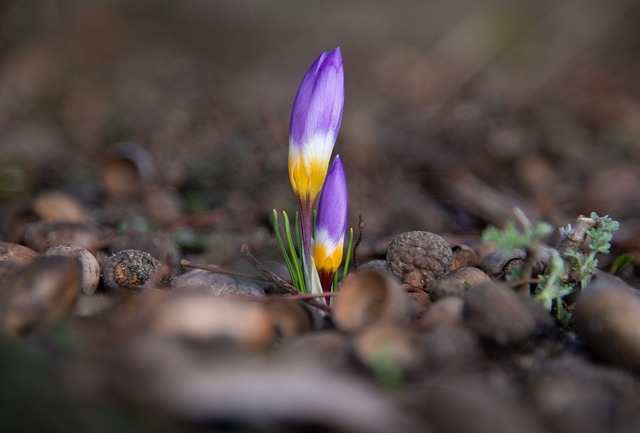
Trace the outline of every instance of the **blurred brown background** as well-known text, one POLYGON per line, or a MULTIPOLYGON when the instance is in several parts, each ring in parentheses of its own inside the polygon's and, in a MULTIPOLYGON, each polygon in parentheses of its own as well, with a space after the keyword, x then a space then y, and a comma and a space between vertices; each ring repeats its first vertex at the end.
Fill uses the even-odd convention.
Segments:
POLYGON ((637 245, 640 209, 640 7, 636 1, 402 1, 249 1, 5 0, 0 6, 0 207, 5 214, 43 191, 59 188, 86 203, 97 221, 114 225, 141 216, 159 228, 193 227, 248 237, 268 228, 272 208, 294 210, 286 168, 287 138, 290 107, 305 70, 321 52, 341 46, 345 68, 346 101, 342 128, 335 151, 342 156, 349 183, 351 224, 362 212, 370 240, 411 229, 456 233, 477 233, 488 224, 502 224, 517 205, 531 217, 562 225, 592 209, 622 222, 616 241, 634 250, 637 245), (108 182, 114 172, 147 185, 120 194, 108 182), (109 163, 123 154, 135 161, 133 173, 114 168, 109 163))

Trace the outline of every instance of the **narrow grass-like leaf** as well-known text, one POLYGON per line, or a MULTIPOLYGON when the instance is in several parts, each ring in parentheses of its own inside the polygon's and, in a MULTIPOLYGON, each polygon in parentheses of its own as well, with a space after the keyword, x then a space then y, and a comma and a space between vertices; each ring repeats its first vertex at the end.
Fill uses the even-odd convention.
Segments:
POLYGON ((353 245, 353 241, 354 233, 353 228, 350 228, 349 233, 349 240, 346 253, 344 260, 344 262, 342 276, 341 280, 343 280, 346 276, 347 275, 350 263, 351 256, 353 245))
POLYGON ((291 260, 282 240, 279 224, 278 215, 277 211, 274 208, 273 213, 274 223, 273 223, 277 241, 280 248, 286 264, 292 283, 295 287, 299 287, 298 275, 294 270, 291 260))
POLYGON ((289 248, 293 264, 299 283, 298 289, 303 293, 307 293, 305 285, 304 277, 300 269, 299 260, 295 248, 291 234, 290 224, 289 219, 287 213, 283 211, 284 225, 285 233, 289 248))

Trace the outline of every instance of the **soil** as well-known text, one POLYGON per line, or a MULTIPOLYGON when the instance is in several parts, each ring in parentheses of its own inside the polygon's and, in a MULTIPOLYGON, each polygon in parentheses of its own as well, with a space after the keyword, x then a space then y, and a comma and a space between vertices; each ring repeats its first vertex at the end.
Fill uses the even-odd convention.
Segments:
MULTIPOLYGON (((397 4, 366 0, 347 3, 150 1, 117 0, 48 2, 8 0, 0 4, 0 408, 0 431, 161 432, 245 431, 260 432, 637 432, 640 425, 640 273, 640 86, 640 5, 634 2, 424 2, 412 0, 397 4), (303 74, 320 53, 340 45, 345 67, 345 111, 336 147, 345 167, 349 196, 349 226, 363 236, 356 251, 357 267, 332 301, 293 298, 271 224, 273 208, 294 214, 296 205, 287 176, 288 124, 291 106, 303 74), (566 327, 530 297, 505 282, 509 267, 527 261, 522 250, 482 263, 494 247, 480 239, 483 229, 513 220, 516 206, 530 219, 562 227, 593 211, 621 222, 609 254, 599 254, 599 271, 585 290, 565 298, 574 317, 566 327)), ((547 254, 559 245, 559 233, 545 239, 547 254)), ((548 263, 540 259, 532 277, 548 263)))

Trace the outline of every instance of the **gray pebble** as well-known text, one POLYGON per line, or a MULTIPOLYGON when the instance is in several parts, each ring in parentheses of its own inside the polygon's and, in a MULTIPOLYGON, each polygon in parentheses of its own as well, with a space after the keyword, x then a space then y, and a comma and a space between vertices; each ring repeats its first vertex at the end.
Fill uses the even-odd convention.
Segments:
POLYGON ((232 277, 227 275, 217 274, 203 270, 198 269, 194 269, 174 278, 171 285, 174 290, 193 291, 207 293, 218 296, 232 295, 251 296, 257 296, 261 297, 265 296, 265 291, 253 283, 245 281, 238 282, 232 277))

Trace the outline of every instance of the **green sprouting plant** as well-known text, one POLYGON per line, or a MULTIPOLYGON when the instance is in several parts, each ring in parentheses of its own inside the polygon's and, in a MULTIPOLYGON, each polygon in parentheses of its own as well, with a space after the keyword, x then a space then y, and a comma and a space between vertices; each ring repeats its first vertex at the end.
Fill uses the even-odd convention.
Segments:
POLYGON ((628 266, 632 265, 636 261, 633 255, 629 253, 622 253, 616 258, 611 267, 610 272, 612 274, 617 274, 628 266))
MULTIPOLYGON (((612 232, 619 228, 619 223, 608 216, 601 217, 593 211, 589 218, 579 217, 574 228, 570 225, 560 229, 563 239, 558 251, 552 251, 545 275, 538 275, 536 287, 530 292, 528 283, 520 285, 549 311, 554 309, 559 320, 565 326, 569 323, 571 316, 568 306, 563 302, 563 298, 578 289, 585 289, 598 265, 597 254, 608 254, 611 246, 612 232), (581 250, 587 236, 590 240, 588 253, 581 250)), ((524 248, 527 254, 520 275, 526 279, 531 273, 531 266, 535 259, 541 240, 553 231, 551 224, 540 222, 533 225, 520 210, 516 209, 515 214, 523 230, 518 229, 514 221, 510 220, 505 223, 505 227, 501 230, 495 227, 488 227, 483 234, 483 240, 495 243, 497 250, 509 252, 516 248, 524 248)))
MULTIPOLYGON (((553 231, 553 227, 549 224, 545 222, 538 222, 534 225, 519 208, 515 208, 514 211, 516 217, 523 230, 518 229, 515 222, 511 220, 506 221, 504 230, 491 226, 486 229, 483 235, 483 241, 494 242, 497 250, 509 253, 517 248, 523 248, 526 252, 526 257, 522 267, 514 269, 511 274, 507 276, 507 280, 518 280, 523 278, 527 279, 532 272, 538 251, 540 241, 546 237, 553 231)), ((518 291, 529 293, 530 291, 529 283, 525 281, 518 287, 518 291)))
MULTIPOLYGON (((611 218, 607 215, 601 217, 596 213, 592 211, 590 218, 593 222, 593 226, 586 232, 590 239, 589 250, 586 254, 580 250, 576 249, 569 249, 564 254, 570 261, 572 269, 577 275, 573 279, 577 280, 582 288, 586 287, 598 265, 598 261, 596 257, 597 253, 608 254, 611 246, 610 242, 613 236, 612 232, 619 229, 619 223, 611 218)), ((560 229, 564 239, 572 232, 572 228, 569 224, 568 227, 560 229)))
POLYGON ((534 299, 543 305, 547 310, 551 311, 555 305, 556 316, 565 327, 569 324, 570 316, 562 299, 565 296, 570 294, 574 291, 574 287, 568 284, 564 284, 561 282, 564 269, 564 262, 556 251, 554 252, 549 263, 549 269, 547 274, 538 276, 539 281, 534 293, 534 299))
MULTIPOLYGON (((310 291, 305 282, 304 271, 302 238, 300 226, 300 221, 298 211, 294 221, 294 231, 292 231, 290 220, 287 212, 282 211, 284 238, 282 234, 278 213, 274 208, 273 213, 273 225, 277 241, 290 276, 292 285, 302 293, 309 293, 310 291)), ((333 276, 332 291, 336 290, 339 282, 346 276, 348 272, 353 244, 353 228, 349 229, 349 238, 346 252, 343 256, 342 274, 338 279, 339 272, 335 272, 333 276)))
POLYGON ((537 222, 534 226, 518 207, 514 211, 518 220, 522 227, 520 231, 513 220, 508 220, 502 230, 494 226, 489 226, 484 232, 482 237, 484 241, 494 243, 497 250, 510 252, 517 248, 523 248, 526 250, 533 248, 537 248, 537 243, 542 239, 549 235, 553 231, 553 227, 549 224, 545 222, 537 222))

